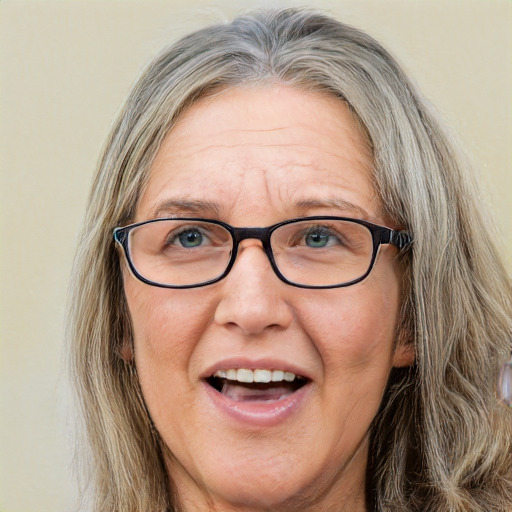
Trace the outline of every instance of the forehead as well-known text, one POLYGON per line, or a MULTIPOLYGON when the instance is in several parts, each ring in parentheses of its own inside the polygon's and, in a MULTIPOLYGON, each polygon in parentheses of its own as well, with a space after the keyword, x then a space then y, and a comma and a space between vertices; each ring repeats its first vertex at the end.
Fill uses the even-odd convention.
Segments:
MULTIPOLYGON (((229 89, 198 101, 186 111, 167 135, 152 165, 149 181, 138 206, 137 221, 160 215, 159 208, 164 203, 203 203, 213 206, 208 213, 229 221, 228 216, 261 213, 264 217, 279 212, 286 216, 295 215, 294 205, 324 201, 332 204, 351 203, 363 210, 377 211, 380 204, 373 189, 371 177, 372 161, 368 142, 358 123, 343 101, 329 94, 303 91, 283 86, 229 89)), ((163 212, 172 216, 173 211, 163 212)))

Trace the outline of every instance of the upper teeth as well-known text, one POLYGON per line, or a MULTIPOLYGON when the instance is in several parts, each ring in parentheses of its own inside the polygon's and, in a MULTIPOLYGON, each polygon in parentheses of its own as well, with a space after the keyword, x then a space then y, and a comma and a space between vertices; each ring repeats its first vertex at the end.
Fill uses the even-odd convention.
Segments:
POLYGON ((296 378, 298 378, 294 373, 281 370, 255 369, 254 370, 242 368, 238 369, 218 370, 212 376, 245 383, 250 383, 254 382, 259 383, 279 382, 283 381, 292 382, 296 378))

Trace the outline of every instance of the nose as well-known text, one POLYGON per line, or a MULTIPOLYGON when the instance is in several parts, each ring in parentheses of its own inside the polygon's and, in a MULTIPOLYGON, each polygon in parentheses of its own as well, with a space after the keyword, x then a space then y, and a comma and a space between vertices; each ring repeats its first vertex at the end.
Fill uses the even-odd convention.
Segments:
POLYGON ((272 269, 269 261, 259 241, 253 240, 245 240, 239 247, 237 259, 229 274, 222 282, 222 296, 217 306, 214 317, 215 322, 220 325, 234 327, 241 330, 245 334, 257 335, 270 328, 279 328, 286 329, 293 322, 293 314, 290 306, 285 299, 285 295, 290 292, 291 287, 280 281, 272 269))

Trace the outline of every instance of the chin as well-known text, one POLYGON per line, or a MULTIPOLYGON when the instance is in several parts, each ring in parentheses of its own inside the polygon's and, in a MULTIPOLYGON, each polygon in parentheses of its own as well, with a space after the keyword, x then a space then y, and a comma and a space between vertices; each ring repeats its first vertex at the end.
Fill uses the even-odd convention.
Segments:
POLYGON ((185 507, 189 502, 192 510, 201 510, 201 503, 212 510, 254 512, 272 511, 287 512, 334 510, 347 494, 364 501, 364 478, 356 480, 354 485, 345 479, 343 487, 338 485, 341 476, 351 463, 334 465, 326 461, 322 464, 306 463, 294 459, 289 452, 271 456, 264 449, 255 451, 254 456, 245 453, 244 460, 231 454, 232 464, 227 461, 228 453, 225 453, 224 465, 220 453, 210 453, 209 460, 203 460, 198 472, 193 476, 183 468, 171 463, 169 471, 175 487, 180 489, 180 499, 185 507))

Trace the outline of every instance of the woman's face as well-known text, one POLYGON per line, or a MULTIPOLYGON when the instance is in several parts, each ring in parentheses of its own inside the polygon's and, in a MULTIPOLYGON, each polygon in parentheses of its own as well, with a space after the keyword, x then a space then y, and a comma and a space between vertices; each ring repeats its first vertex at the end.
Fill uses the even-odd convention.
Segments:
MULTIPOLYGON (((394 348, 401 289, 395 247, 382 246, 376 263, 367 280, 346 288, 324 289, 302 289, 283 283, 274 273, 258 240, 244 240, 232 270, 224 280, 205 287, 178 290, 153 287, 140 282, 124 269, 124 287, 133 324, 135 361, 146 405, 165 446, 165 462, 185 510, 331 510, 344 504, 347 510, 364 510, 364 476, 368 451, 368 429, 377 412, 391 367, 409 364, 413 356, 409 348, 394 348), (240 370, 272 370, 271 376, 282 377, 281 372, 290 372, 305 379, 306 384, 296 391, 287 381, 265 386, 232 382, 219 392, 206 381, 217 371, 240 370)), ((138 205, 135 221, 164 217, 198 217, 221 220, 234 226, 260 227, 297 217, 317 215, 347 216, 387 224, 369 174, 372 164, 367 142, 344 103, 330 95, 306 92, 279 85, 257 88, 234 88, 194 103, 167 136, 153 163, 149 182, 138 205)), ((128 345, 123 354, 132 357, 128 345)))

